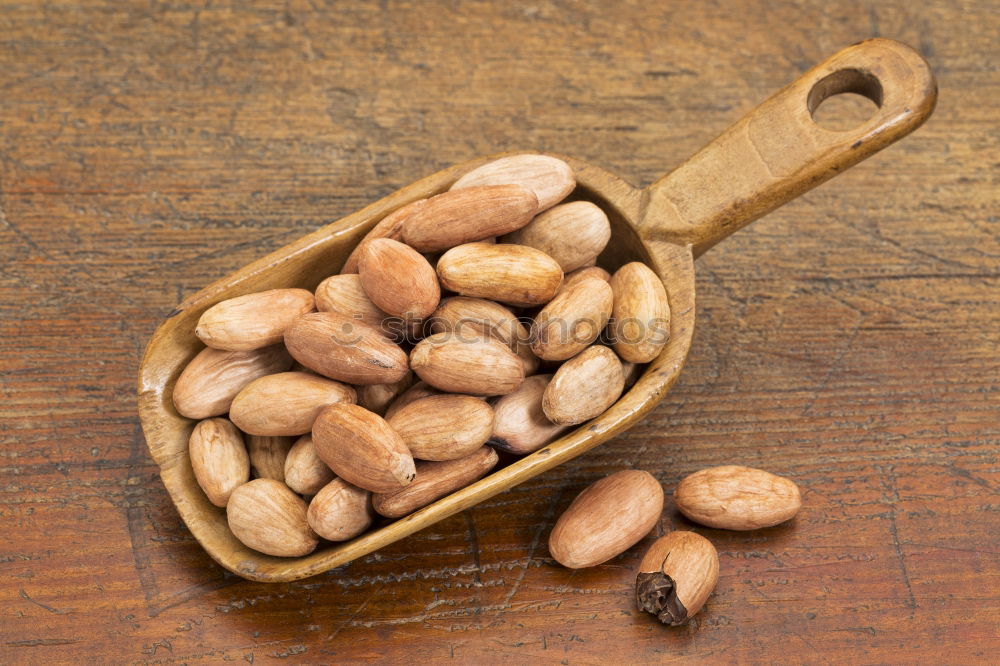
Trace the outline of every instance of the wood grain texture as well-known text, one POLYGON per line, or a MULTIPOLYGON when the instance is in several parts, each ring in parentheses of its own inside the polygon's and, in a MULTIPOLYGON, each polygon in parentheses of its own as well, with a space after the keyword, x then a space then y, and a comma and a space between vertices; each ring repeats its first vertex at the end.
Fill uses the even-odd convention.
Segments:
MULTIPOLYGON (((579 2, 337 2, 169 4, 94 0, 80 7, 6 2, 0 9, 0 356, 0 499, 5 538, 0 552, 0 662, 79 662, 81 654, 128 662, 426 660, 589 663, 678 661, 911 662, 939 659, 986 664, 1000 647, 1000 476, 998 202, 998 24, 992 3, 827 2, 662 4, 579 2), (740 232, 699 259, 697 331, 684 374, 656 412, 628 433, 499 497, 331 573, 291 584, 259 585, 226 574, 209 559, 178 520, 137 427, 135 371, 147 337, 175 304, 221 276, 420 177, 472 157, 512 149, 545 150, 580 157, 641 185, 656 180, 785 83, 842 46, 879 34, 917 46, 937 74, 941 94, 935 116, 915 135, 740 232), (607 565, 574 573, 554 565, 544 545, 554 519, 585 485, 619 468, 647 469, 670 491, 690 471, 717 464, 744 464, 792 477, 803 489, 804 508, 793 524, 739 535, 694 527, 720 550, 720 583, 694 624, 669 630, 633 608, 632 572, 655 534, 607 565)), ((690 525, 669 506, 656 533, 690 525)))

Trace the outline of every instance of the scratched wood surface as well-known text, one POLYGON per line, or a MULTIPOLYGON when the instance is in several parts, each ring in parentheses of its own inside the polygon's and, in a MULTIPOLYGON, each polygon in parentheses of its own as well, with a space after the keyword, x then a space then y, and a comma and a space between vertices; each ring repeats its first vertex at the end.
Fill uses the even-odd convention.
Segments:
MULTIPOLYGON (((987 663, 1000 648, 1000 282, 997 214, 1000 209, 1000 25, 993 2, 621 2, 397 2, 177 3, 96 0, 73 4, 2 2, 0 14, 0 663, 267 661, 313 662, 646 663, 681 661, 828 663, 987 663), (148 455, 136 418, 135 373, 144 342, 173 304, 220 276, 425 174, 478 155, 513 149, 541 149, 579 156, 637 183, 650 183, 806 67, 847 44, 875 35, 895 37, 919 48, 937 72, 942 93, 935 117, 916 134, 723 243, 698 261, 698 331, 683 377, 651 419, 578 460, 360 561, 307 581, 271 586, 235 579, 213 564, 180 523, 148 455), (555 566, 544 545, 553 519, 586 484, 614 470, 637 467, 654 473, 669 492, 686 473, 722 462, 748 464, 791 476, 803 487, 805 507, 793 524, 741 535, 700 528, 722 556, 720 583, 703 613, 687 627, 670 630, 635 612, 632 572, 647 541, 604 566, 576 572, 555 566)), ((669 504, 659 530, 690 526, 669 504)))

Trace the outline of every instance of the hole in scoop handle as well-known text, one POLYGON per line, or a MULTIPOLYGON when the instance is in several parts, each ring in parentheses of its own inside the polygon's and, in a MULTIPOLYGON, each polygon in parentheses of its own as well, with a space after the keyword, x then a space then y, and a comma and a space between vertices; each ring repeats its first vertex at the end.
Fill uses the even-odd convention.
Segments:
POLYGON ((815 67, 757 107, 670 174, 649 186, 646 208, 639 225, 642 237, 691 244, 696 257, 735 231, 871 155, 916 129, 929 117, 936 103, 937 89, 935 78, 923 58, 908 46, 888 39, 870 39, 842 50, 815 67), (811 115, 825 98, 847 91, 865 95, 879 107, 869 119, 851 130, 837 131, 819 126, 811 115))

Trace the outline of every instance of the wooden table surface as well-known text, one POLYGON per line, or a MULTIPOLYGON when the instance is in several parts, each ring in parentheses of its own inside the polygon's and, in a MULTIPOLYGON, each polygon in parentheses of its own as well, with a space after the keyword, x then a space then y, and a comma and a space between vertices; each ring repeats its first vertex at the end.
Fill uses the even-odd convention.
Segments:
MULTIPOLYGON (((788 2, 400 2, 174 3, 97 0, 66 4, 7 2, 0 9, 0 498, 0 663, 252 662, 437 662, 605 664, 684 661, 823 663, 988 663, 1000 648, 1000 276, 997 214, 1000 210, 1000 21, 992 1, 788 2), (937 72, 941 93, 936 115, 919 132, 734 236, 698 261, 697 335, 683 376, 655 413, 633 430, 559 469, 348 566, 293 584, 258 585, 229 575, 206 556, 178 518, 147 452, 136 414, 135 375, 146 339, 179 300, 246 263, 433 171, 476 156, 517 148, 575 155, 644 185, 670 169, 765 97, 841 46, 875 35, 897 38, 919 48, 937 72), (612 471, 634 467, 652 472, 670 493, 681 476, 725 462, 757 466, 792 477, 803 489, 805 506, 792 524, 748 534, 698 528, 721 552, 720 582, 704 611, 687 627, 667 629, 633 607, 633 570, 650 538, 604 566, 574 572, 555 565, 545 546, 552 521, 583 486, 612 471)), ((669 504, 659 529, 693 528, 669 504)))

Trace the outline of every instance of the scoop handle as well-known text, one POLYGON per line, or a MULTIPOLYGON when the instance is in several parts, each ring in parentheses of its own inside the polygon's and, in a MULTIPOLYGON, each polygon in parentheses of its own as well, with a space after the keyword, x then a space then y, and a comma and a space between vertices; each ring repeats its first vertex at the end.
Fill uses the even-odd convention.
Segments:
POLYGON ((916 129, 931 115, 937 99, 937 83, 927 63, 914 49, 893 40, 878 38, 857 43, 826 59, 757 107, 671 173, 648 186, 645 211, 640 219, 639 232, 645 238, 691 245, 696 257, 735 231, 866 158, 916 129), (822 128, 811 116, 826 97, 846 92, 858 93, 871 99, 878 107, 872 117, 853 129, 838 131, 822 128))

